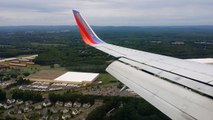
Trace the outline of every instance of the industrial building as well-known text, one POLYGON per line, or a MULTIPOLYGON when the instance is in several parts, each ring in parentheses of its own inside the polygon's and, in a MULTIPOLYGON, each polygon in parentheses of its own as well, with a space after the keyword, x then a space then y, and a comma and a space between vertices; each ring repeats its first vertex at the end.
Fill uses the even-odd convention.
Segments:
POLYGON ((99 74, 97 73, 93 73, 77 72, 68 72, 60 76, 55 79, 54 80, 54 81, 67 82, 75 84, 79 84, 83 85, 90 84, 97 78, 99 74))
POLYGON ((79 72, 71 72, 59 71, 43 70, 44 71, 40 71, 27 77, 27 79, 31 80, 32 81, 46 82, 55 83, 67 83, 77 85, 81 85, 85 86, 86 85, 91 84, 96 80, 99 75, 99 73, 95 73, 79 72))

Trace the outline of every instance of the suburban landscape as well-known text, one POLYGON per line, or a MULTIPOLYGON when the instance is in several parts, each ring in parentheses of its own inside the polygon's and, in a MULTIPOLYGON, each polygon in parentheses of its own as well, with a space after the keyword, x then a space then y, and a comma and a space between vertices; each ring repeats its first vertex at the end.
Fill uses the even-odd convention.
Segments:
MULTIPOLYGON (((165 120, 169 118, 128 88, 123 90, 124 86, 122 83, 105 71, 106 67, 116 59, 110 56, 84 44, 81 38, 76 26, 25 26, 23 27, 0 27, 0 120, 14 120, 67 120, 71 119, 76 120, 122 120, 126 119, 143 120, 165 120)), ((213 26, 186 26, 184 27, 93 27, 98 35, 109 43, 131 48, 185 59, 192 58, 213 58, 213 26)))

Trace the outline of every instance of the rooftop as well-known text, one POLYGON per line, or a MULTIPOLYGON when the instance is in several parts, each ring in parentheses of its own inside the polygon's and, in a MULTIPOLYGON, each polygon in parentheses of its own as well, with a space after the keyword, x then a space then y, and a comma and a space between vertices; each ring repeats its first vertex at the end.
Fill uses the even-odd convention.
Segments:
POLYGON ((53 80, 58 81, 63 81, 70 82, 68 81, 73 82, 90 82, 97 78, 97 76, 100 74, 96 73, 92 73, 78 72, 66 72, 66 73, 60 76, 53 80))

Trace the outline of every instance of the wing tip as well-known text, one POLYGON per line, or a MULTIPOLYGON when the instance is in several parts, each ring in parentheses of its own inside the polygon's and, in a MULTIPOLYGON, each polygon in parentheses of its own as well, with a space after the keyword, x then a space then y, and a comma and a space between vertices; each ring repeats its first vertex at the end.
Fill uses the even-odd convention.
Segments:
POLYGON ((74 14, 79 13, 81 13, 77 10, 74 9, 72 10, 74 14))
POLYGON ((83 20, 85 19, 83 18, 78 10, 74 10, 73 8, 72 12, 73 11, 74 16, 77 23, 77 25, 79 29, 84 42, 89 45, 104 43, 95 33, 86 21, 87 20, 83 20))

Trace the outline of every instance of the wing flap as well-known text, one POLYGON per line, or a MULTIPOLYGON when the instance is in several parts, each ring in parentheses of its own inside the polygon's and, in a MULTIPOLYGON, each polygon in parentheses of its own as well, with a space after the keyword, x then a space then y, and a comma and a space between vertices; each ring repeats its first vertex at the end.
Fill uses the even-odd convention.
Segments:
POLYGON ((163 70, 164 69, 159 69, 155 67, 150 66, 146 64, 142 64, 138 62, 123 58, 120 58, 119 61, 121 61, 134 67, 138 69, 146 72, 160 78, 183 86, 191 89, 198 92, 209 96, 213 96, 213 87, 209 85, 198 82, 183 76, 176 74, 172 72, 163 70))

